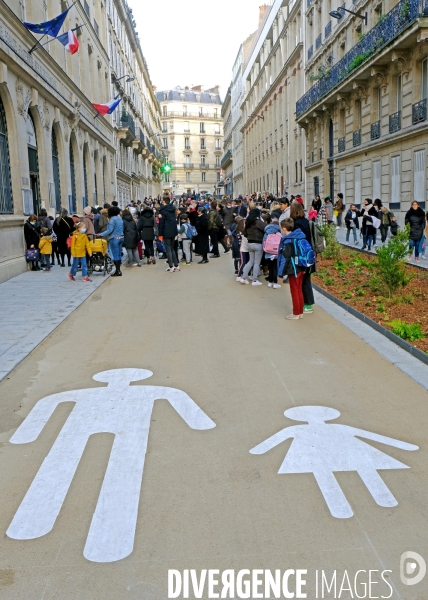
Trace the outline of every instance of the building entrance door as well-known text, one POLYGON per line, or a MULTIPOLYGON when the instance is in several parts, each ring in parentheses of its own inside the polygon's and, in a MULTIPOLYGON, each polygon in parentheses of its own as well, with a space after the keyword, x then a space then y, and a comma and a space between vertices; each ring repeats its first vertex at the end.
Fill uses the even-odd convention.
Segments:
POLYGON ((39 171, 36 134, 33 121, 31 115, 28 113, 27 124, 27 136, 28 158, 29 166, 30 184, 33 200, 33 210, 36 215, 40 214, 41 204, 40 192, 39 171))

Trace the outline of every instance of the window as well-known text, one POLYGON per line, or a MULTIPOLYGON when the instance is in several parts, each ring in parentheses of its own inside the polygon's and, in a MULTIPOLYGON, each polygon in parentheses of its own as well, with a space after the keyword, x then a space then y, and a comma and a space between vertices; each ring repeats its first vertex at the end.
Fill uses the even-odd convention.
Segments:
POLYGON ((356 130, 361 129, 362 125, 362 107, 361 100, 357 100, 355 104, 356 118, 356 130))
POLYGON ((399 208, 400 204, 401 189, 400 172, 400 156, 396 156, 391 158, 391 177, 390 200, 390 209, 394 204, 393 208, 399 208))
POLYGON ((202 182, 206 182, 206 172, 203 172, 201 173, 202 177, 202 182))
POLYGON ((186 165, 190 165, 190 155, 185 155, 185 161, 186 165))
POLYGON ((319 194, 319 177, 314 177, 314 196, 320 195, 319 194))
POLYGON ((414 182, 413 199, 421 203, 424 207, 425 203, 425 150, 421 150, 414 153, 414 182))
POLYGON ((204 154, 201 158, 201 166, 205 166, 206 164, 206 158, 204 154))
POLYGON ((184 132, 186 133, 190 132, 189 123, 190 122, 184 122, 184 132))
POLYGON ((205 144, 205 138, 201 138, 200 141, 200 148, 205 150, 206 149, 205 144))
POLYGON ((190 149, 190 139, 189 137, 185 137, 185 149, 190 149))
POLYGON ((168 107, 164 106, 162 108, 162 114, 165 118, 168 115, 167 108, 168 107))
POLYGON ((220 135, 220 124, 216 123, 218 124, 215 124, 215 133, 216 135, 220 135))
POLYGON ((164 176, 164 181, 167 183, 171 182, 170 181, 170 173, 165 173, 164 176))
POLYGON ((164 100, 164 101, 168 100, 168 96, 167 92, 164 92, 163 96, 164 100))
POLYGON ((220 172, 217 172, 217 182, 220 182, 221 178, 221 176, 220 172))
POLYGON ((422 95, 421 100, 427 99, 428 95, 428 59, 424 59, 421 64, 422 68, 422 80, 421 91, 422 95))
POLYGON ((300 179, 301 183, 303 181, 302 166, 302 159, 300 159, 300 179))
POLYGON ((221 148, 221 144, 220 146, 221 141, 220 139, 216 139, 216 143, 215 148, 216 150, 220 150, 221 148))
POLYGON ((354 200, 357 205, 361 205, 361 165, 359 165, 354 167, 354 200))
POLYGON ((397 76, 397 90, 396 88, 397 98, 396 102, 397 108, 397 112, 402 110, 402 76, 401 74, 397 76))
POLYGON ((163 147, 164 149, 168 149, 168 140, 167 138, 163 138, 163 147))
POLYGON ((295 180, 297 184, 298 181, 298 163, 296 160, 295 165, 295 180))
POLYGON ((99 27, 96 20, 94 18, 94 29, 97 35, 99 36, 99 27))
POLYGON ((220 168, 221 164, 220 161, 220 157, 218 156, 216 156, 216 162, 215 164, 216 168, 220 168))
POLYGON ((162 132, 166 133, 167 131, 167 122, 163 122, 162 125, 162 132))
POLYGON ((184 117, 187 116, 187 106, 183 105, 183 115, 184 117))
POLYGON ((186 172, 186 182, 190 182, 191 180, 191 172, 186 172))
POLYGON ((84 10, 86 13, 89 18, 90 16, 90 11, 89 6, 86 0, 84 0, 84 10))
POLYGON ((340 191, 343 195, 343 203, 345 204, 346 181, 346 173, 345 169, 341 169, 339 173, 339 189, 340 191))
POLYGON ((381 197, 381 163, 382 162, 378 161, 373 162, 373 166, 372 181, 373 181, 372 194, 373 200, 381 197))
POLYGON ((203 108, 204 107, 200 107, 199 114, 199 116, 203 116, 204 115, 203 108))
POLYGON ((200 124, 200 133, 205 133, 205 125, 202 121, 200 124))

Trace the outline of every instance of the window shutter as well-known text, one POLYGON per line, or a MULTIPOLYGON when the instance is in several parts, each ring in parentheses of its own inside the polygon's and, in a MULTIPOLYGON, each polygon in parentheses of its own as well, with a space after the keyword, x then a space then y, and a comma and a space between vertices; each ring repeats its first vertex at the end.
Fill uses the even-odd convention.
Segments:
POLYGON ((414 180, 413 199, 421 203, 425 203, 425 150, 421 150, 414 153, 414 180))
POLYGON ((394 208, 399 208, 401 197, 400 169, 400 156, 396 156, 391 158, 391 190, 390 195, 391 199, 391 203, 394 204, 394 208))
POLYGON ((373 200, 379 198, 380 200, 381 196, 381 165, 380 161, 377 161, 373 162, 373 189, 372 187, 373 200))
POLYGON ((362 201, 361 194, 361 166, 359 165, 354 167, 354 202, 358 205, 360 205, 362 201))

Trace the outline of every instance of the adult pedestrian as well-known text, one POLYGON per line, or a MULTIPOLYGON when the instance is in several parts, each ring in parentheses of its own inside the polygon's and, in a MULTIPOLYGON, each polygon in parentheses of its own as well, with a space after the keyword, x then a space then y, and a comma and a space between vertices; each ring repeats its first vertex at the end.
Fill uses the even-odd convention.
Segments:
POLYGON ((232 243, 232 235, 231 228, 234 223, 236 214, 237 214, 236 207, 233 206, 232 201, 229 196, 226 201, 226 205, 223 209, 223 224, 226 231, 227 243, 230 247, 232 243))
POLYGON ((418 201, 413 201, 411 207, 407 212, 405 216, 405 224, 410 226, 410 236, 408 261, 412 259, 413 247, 415 250, 415 261, 419 263, 419 253, 421 240, 424 234, 425 222, 425 213, 420 207, 418 201))
POLYGON ((367 248, 370 252, 372 243, 375 245, 376 233, 376 229, 373 224, 373 220, 372 217, 378 218, 378 213, 377 209, 373 205, 371 199, 367 198, 363 202, 363 207, 360 212, 360 213, 363 218, 362 224, 363 242, 363 250, 367 248))
POLYGON ((176 208, 171 202, 169 196, 165 195, 162 200, 162 205, 159 210, 160 215, 159 230, 159 234, 163 239, 166 251, 168 264, 167 272, 171 272, 180 271, 177 255, 174 249, 174 242, 177 235, 177 223, 176 208))
POLYGON ((318 195, 317 194, 312 202, 312 207, 317 213, 320 211, 322 204, 321 197, 318 195))
POLYGON ((123 221, 120 215, 120 208, 117 206, 111 206, 108 210, 108 214, 109 220, 107 228, 104 232, 97 234, 98 237, 108 237, 109 253, 115 265, 115 272, 110 276, 122 276, 121 270, 122 248, 124 239, 123 226, 123 221))
POLYGON ((209 258, 215 258, 219 257, 218 238, 220 229, 223 225, 219 212, 217 209, 217 202, 212 200, 208 214, 208 229, 211 242, 212 250, 212 254, 209 258))
POLYGON ((65 208, 62 208, 59 216, 54 220, 53 229, 57 237, 57 242, 58 250, 61 260, 61 267, 65 267, 64 260, 66 255, 68 260, 68 266, 71 267, 71 255, 70 248, 67 241, 68 239, 75 229, 75 224, 72 218, 69 217, 68 212, 65 208))
POLYGON ((155 264, 156 262, 154 250, 155 226, 154 210, 148 206, 144 206, 137 221, 137 227, 139 234, 140 240, 142 240, 144 244, 144 252, 147 259, 147 264, 155 264))
POLYGON ((205 264, 209 262, 208 258, 209 246, 209 241, 208 220, 205 207, 203 206, 198 206, 197 212, 197 216, 195 224, 196 229, 198 233, 195 240, 195 253, 201 256, 202 260, 197 264, 205 264))
POLYGON ((52 229, 52 223, 48 216, 46 209, 42 208, 40 211, 38 219, 40 227, 42 227, 47 228, 50 232, 52 229))
POLYGON ((379 228, 381 236, 381 242, 385 244, 388 234, 388 230, 390 227, 392 218, 394 217, 394 213, 391 212, 388 208, 383 205, 380 199, 374 199, 374 206, 378 209, 379 217, 381 222, 379 228))
POLYGON ((281 211, 281 213, 278 220, 280 224, 283 220, 290 218, 290 203, 288 198, 286 197, 282 197, 279 201, 279 207, 281 211))
POLYGON ((96 233, 103 233, 107 229, 108 223, 108 210, 111 206, 107 203, 106 202, 100 212, 100 217, 98 221, 98 232, 96 233))
POLYGON ((131 213, 127 208, 122 212, 123 228, 123 244, 128 254, 128 268, 135 266, 141 267, 141 264, 137 248, 139 239, 137 225, 131 213))
MULTIPOLYGON (((316 264, 314 264, 304 270, 302 282, 302 290, 304 302, 303 313, 313 313, 314 309, 313 306, 315 302, 311 280, 311 276, 316 270, 316 264)), ((300 203, 294 202, 291 206, 290 217, 294 222, 294 230, 300 229, 308 242, 312 247, 312 238, 308 219, 305 217, 304 208, 300 203)))
POLYGON ((260 217, 260 210, 257 208, 253 208, 250 212, 247 218, 244 233, 245 236, 248 240, 248 249, 250 256, 249 262, 245 265, 240 283, 249 284, 248 277, 252 268, 253 271, 252 278, 252 286, 258 286, 263 284, 257 280, 260 272, 260 265, 263 254, 263 247, 262 243, 266 224, 260 217))
POLYGON ((332 205, 330 196, 326 196, 324 200, 324 204, 322 206, 322 210, 323 208, 327 219, 327 224, 329 225, 333 224, 334 210, 333 205, 332 205))
POLYGON ((337 223, 336 229, 340 229, 342 225, 342 214, 344 209, 343 198, 343 192, 342 194, 341 192, 337 194, 337 198, 336 202, 334 206, 334 213, 336 217, 337 223))
POLYGON ((346 238, 346 242, 348 242, 352 230, 355 245, 358 245, 359 243, 357 236, 357 228, 359 231, 359 222, 358 218, 359 216, 359 212, 355 204, 352 204, 348 210, 345 215, 345 224, 347 229, 346 238))
MULTIPOLYGON (((37 215, 31 214, 27 220, 24 225, 24 235, 27 249, 39 249, 39 242, 41 235, 41 228, 38 219, 37 215)), ((40 268, 37 261, 31 261, 32 267, 31 271, 36 271, 40 270, 40 268)))
POLYGON ((90 241, 94 239, 95 235, 94 220, 94 216, 92 212, 92 208, 88 206, 83 209, 83 218, 82 222, 83 222, 86 229, 86 234, 88 238, 90 241))

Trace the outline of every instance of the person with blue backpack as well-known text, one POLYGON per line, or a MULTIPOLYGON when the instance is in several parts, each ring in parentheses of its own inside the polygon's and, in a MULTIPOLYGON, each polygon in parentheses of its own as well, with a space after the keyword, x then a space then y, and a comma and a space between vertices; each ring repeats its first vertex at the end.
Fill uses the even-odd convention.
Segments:
POLYGON ((187 214, 181 214, 181 225, 178 229, 178 235, 181 236, 182 245, 183 249, 183 253, 185 257, 185 261, 188 266, 192 261, 192 255, 191 246, 193 238, 198 235, 195 227, 190 224, 187 214))
POLYGON ((270 214, 271 218, 271 222, 266 227, 264 231, 263 244, 263 248, 269 271, 268 274, 268 288, 278 289, 282 287, 277 281, 277 268, 278 250, 282 238, 277 216, 273 217, 270 214))
POLYGON ((315 255, 314 251, 300 228, 294 229, 294 221, 290 217, 280 222, 282 236, 278 252, 278 275, 281 277, 288 275, 293 308, 293 313, 289 315, 285 318, 291 320, 296 320, 303 317, 304 309, 304 300, 302 288, 303 278, 305 272, 309 267, 315 263, 315 255))

